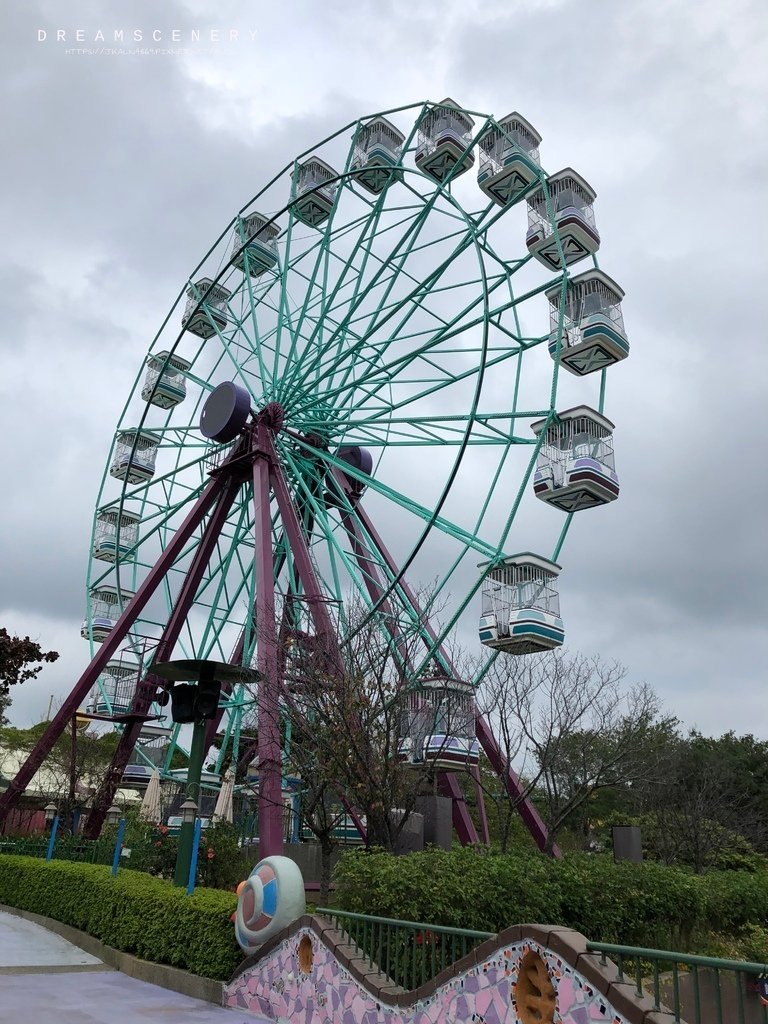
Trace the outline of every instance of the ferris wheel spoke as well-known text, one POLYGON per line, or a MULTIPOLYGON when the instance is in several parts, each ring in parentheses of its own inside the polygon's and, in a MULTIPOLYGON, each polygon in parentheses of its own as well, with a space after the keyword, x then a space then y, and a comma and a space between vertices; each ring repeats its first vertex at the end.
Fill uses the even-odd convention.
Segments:
MULTIPOLYGON (((367 232, 362 233, 349 257, 343 264, 337 285, 327 299, 322 295, 317 303, 318 309, 315 319, 317 324, 305 347, 305 353, 314 339, 320 324, 327 322, 333 323, 338 335, 336 349, 339 359, 343 357, 347 336, 362 342, 362 336, 352 331, 351 326, 344 327, 340 320, 331 316, 334 309, 334 301, 342 288, 347 273, 352 268, 355 257, 362 251, 362 262, 355 280, 347 282, 346 287, 352 290, 352 296, 342 299, 343 309, 357 302, 364 279, 363 274, 371 252, 371 246, 374 240, 381 237, 382 233, 376 234, 380 204, 377 205, 367 242, 363 244, 367 232)), ((288 386, 294 383, 299 363, 288 380, 288 386)), ((322 371, 318 365, 314 371, 315 379, 322 371)), ((383 202, 384 194, 379 200, 383 202)), ((304 376, 310 376, 309 372, 304 376)))
MULTIPOLYGON (((340 325, 339 330, 344 330, 354 314, 380 280, 386 270, 390 270, 390 282, 385 290, 381 301, 386 302, 393 287, 398 278, 398 272, 405 263, 411 251, 416 244, 427 218, 428 213, 432 210, 437 199, 439 192, 434 192, 424 203, 422 209, 407 230, 396 243, 392 250, 384 257, 378 270, 373 274, 372 279, 360 293, 340 325)), ((307 370, 310 374, 315 372, 315 367, 311 362, 307 370)))

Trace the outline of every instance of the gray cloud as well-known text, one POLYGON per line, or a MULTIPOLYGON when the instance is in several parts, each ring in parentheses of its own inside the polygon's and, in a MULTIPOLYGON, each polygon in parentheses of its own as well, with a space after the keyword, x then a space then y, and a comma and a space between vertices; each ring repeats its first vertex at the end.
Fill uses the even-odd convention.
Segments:
MULTIPOLYGON (((674 712, 706 729, 756 729, 768 707, 759 685, 763 671, 766 545, 761 519, 767 496, 761 443, 766 374, 761 311, 766 140, 757 125, 765 106, 763 5, 744 0, 727 9, 710 2, 645 0, 634 5, 557 3, 409 4, 392 0, 388 4, 301 3, 258 14, 258 40, 178 57, 69 57, 56 43, 35 41, 38 28, 79 27, 54 3, 15 4, 3 34, 5 164, 0 212, 9 244, 0 266, 4 310, 0 420, 5 495, 0 512, 3 566, 0 599, 9 628, 40 630, 43 645, 61 644, 63 657, 15 707, 20 722, 44 712, 49 691, 65 692, 85 663, 85 645, 78 637, 91 513, 115 423, 150 341, 187 276, 237 208, 297 153, 357 116, 401 102, 452 95, 461 103, 501 115, 518 108, 543 132, 542 162, 550 171, 571 163, 597 187, 602 267, 623 286, 632 358, 610 373, 606 411, 614 420, 622 495, 614 506, 577 515, 563 552, 562 599, 570 646, 614 655, 658 688, 674 712)), ((131 22, 166 29, 250 24, 235 4, 149 4, 131 4, 131 22)), ((542 535, 555 513, 530 499, 522 510, 515 540, 542 535)), ((94 2, 78 6, 78 23, 86 29, 118 27, 115 13, 94 2)), ((580 394, 577 381, 563 382, 564 401, 580 394)), ((418 490, 419 466, 403 475, 418 490)), ((435 559, 422 569, 428 579, 441 567, 435 559)), ((469 642, 473 610, 462 627, 469 642)), ((512 252, 523 239, 509 232, 512 252)))

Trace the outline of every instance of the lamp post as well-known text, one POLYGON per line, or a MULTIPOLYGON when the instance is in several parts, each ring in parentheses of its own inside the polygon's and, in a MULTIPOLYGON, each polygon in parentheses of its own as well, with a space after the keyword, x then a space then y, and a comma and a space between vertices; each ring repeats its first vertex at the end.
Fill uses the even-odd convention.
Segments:
POLYGON ((194 724, 187 773, 186 799, 182 807, 182 822, 179 834, 177 858, 174 875, 174 886, 188 886, 196 817, 200 799, 200 784, 203 762, 206 751, 205 743, 206 721, 216 716, 222 683, 251 682, 260 679, 260 673, 239 666, 204 660, 179 660, 151 665, 151 671, 155 676, 172 681, 171 695, 172 721, 183 724, 194 724))
POLYGON ((121 810, 117 805, 113 803, 106 813, 106 823, 109 825, 117 825, 121 816, 121 810))
POLYGON ((56 805, 52 802, 51 802, 45 806, 44 811, 46 830, 49 831, 52 825, 57 813, 56 805))

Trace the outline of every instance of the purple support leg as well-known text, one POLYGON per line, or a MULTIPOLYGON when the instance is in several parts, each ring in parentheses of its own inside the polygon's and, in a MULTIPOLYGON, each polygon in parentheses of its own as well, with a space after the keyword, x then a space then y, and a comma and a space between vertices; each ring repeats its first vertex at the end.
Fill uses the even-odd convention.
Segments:
POLYGON ((474 824, 469 813, 467 805, 455 774, 451 772, 441 772, 438 776, 438 786, 442 794, 452 799, 452 815, 453 825, 460 843, 464 846, 471 844, 477 844, 479 840, 474 824))
MULTIPOLYGON (((547 847, 548 831, 532 802, 528 799, 519 778, 506 760, 486 720, 482 716, 476 715, 476 735, 493 768, 504 783, 508 793, 515 802, 519 812, 540 850, 544 851, 547 847)), ((558 846, 554 843, 550 851, 555 858, 561 858, 562 854, 558 846)))
MULTIPOLYGON (((154 661, 161 662, 169 658, 181 631, 201 580, 241 484, 241 480, 231 477, 222 477, 223 487, 216 506, 206 526, 169 618, 154 654, 154 661)), ((143 720, 158 692, 158 679, 150 672, 137 687, 131 703, 130 713, 132 717, 126 724, 115 751, 110 765, 98 790, 84 833, 90 838, 96 838, 100 833, 106 813, 122 780, 124 771, 142 728, 143 720)))
POLYGON ((475 786, 476 801, 480 826, 481 840, 486 845, 490 845, 490 838, 489 829, 483 790, 481 782, 479 765, 472 765, 470 773, 473 778, 475 786))
MULTIPOLYGON (((272 548, 272 528, 270 504, 270 467, 267 454, 256 457, 253 468, 254 498, 254 533, 255 547, 257 666, 261 676, 258 686, 258 744, 260 857, 281 855, 283 851, 283 817, 279 698, 280 686, 274 591, 274 564, 272 548)), ((258 427, 262 442, 269 431, 263 423, 258 427)))
MULTIPOLYGON (((478 715, 476 719, 476 734, 494 769, 502 780, 509 794, 516 800, 520 814, 540 849, 546 849, 548 836, 547 829, 531 801, 527 798, 516 774, 504 758, 500 748, 487 722, 478 715)), ((363 509, 358 505, 356 513, 360 518, 374 543, 392 572, 397 575, 395 563, 363 509)), ((428 620, 423 617, 415 597, 405 580, 401 579, 400 586, 413 608, 422 619, 425 631, 432 641, 436 643, 437 637, 428 620)), ((453 671, 453 666, 441 646, 438 650, 442 661, 453 671)), ((562 854, 555 844, 552 848, 553 856, 559 858, 562 854)))
POLYGON ((33 749, 0 799, 0 821, 13 808, 104 668, 112 655, 118 648, 165 575, 215 500, 221 488, 221 482, 215 478, 205 488, 170 542, 118 620, 113 629, 33 749))

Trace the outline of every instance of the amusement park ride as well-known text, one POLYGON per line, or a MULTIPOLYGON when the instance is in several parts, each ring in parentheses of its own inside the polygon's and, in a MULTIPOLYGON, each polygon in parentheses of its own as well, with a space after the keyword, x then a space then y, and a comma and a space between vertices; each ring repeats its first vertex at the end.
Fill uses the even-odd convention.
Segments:
MULTIPOLYGON (((474 702, 475 687, 494 658, 549 650, 563 643, 556 564, 573 514, 617 498, 611 421, 603 413, 607 369, 628 355, 619 286, 598 267, 593 188, 570 167, 549 175, 540 167, 538 132, 517 112, 497 121, 446 100, 393 110, 348 125, 285 168, 234 218, 191 275, 153 342, 119 420, 95 512, 84 635, 93 659, 0 802, 0 819, 12 807, 79 706, 114 723, 122 735, 86 827, 96 835, 121 781, 154 766, 141 743, 162 725, 171 685, 151 670, 171 658, 212 659, 242 667, 250 682, 224 681, 217 711, 206 725, 205 747, 215 746, 213 780, 248 753, 243 720, 254 705, 258 713, 256 768, 262 857, 282 852, 282 773, 280 708, 288 690, 279 643, 324 643, 339 668, 354 626, 345 612, 352 596, 400 654, 399 674, 406 702, 399 756, 432 766, 442 792, 452 797, 454 828, 464 844, 479 839, 456 775, 466 770, 478 785, 479 746, 511 793, 521 795, 520 782, 474 702), (445 643, 474 607, 486 658, 475 680, 459 678, 445 643), (439 579, 423 607, 407 579, 439 579), (397 643, 406 628, 421 638, 418 658, 397 643), (433 610, 438 599, 449 604, 449 619, 438 626, 433 610), (533 495, 553 509, 527 513, 533 495), (571 267, 589 257, 595 266, 571 275, 571 267), (596 408, 584 404, 591 385, 596 408)), ((520 813, 542 849, 547 831, 530 801, 522 800, 520 813)), ((180 726, 168 727, 172 737, 162 769, 167 778, 180 726)))

